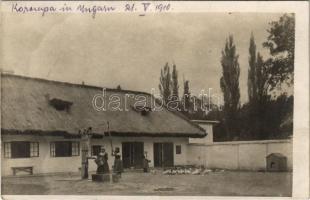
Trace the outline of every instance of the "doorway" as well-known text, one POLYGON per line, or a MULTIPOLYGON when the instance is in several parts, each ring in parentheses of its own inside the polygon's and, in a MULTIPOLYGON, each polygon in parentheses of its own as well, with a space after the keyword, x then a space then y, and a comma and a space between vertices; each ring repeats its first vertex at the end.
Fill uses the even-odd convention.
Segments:
POLYGON ((143 168, 142 167, 144 151, 144 143, 142 142, 123 142, 122 145, 122 153, 123 167, 125 168, 129 168, 133 167, 137 169, 143 168))
POLYGON ((173 147, 173 143, 154 143, 154 166, 157 167, 173 167, 174 165, 173 147))

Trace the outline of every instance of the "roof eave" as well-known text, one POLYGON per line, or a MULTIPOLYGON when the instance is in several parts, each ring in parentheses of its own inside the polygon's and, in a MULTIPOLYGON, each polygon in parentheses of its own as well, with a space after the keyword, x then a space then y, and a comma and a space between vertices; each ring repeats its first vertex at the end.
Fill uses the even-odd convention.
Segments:
MULTIPOLYGON (((137 132, 120 132, 112 131, 111 130, 110 135, 115 137, 181 137, 202 138, 208 135, 206 134, 208 133, 168 133, 170 132, 164 133, 166 132, 158 133, 137 132)), ((2 134, 5 135, 29 135, 50 136, 57 136, 72 137, 72 136, 76 137, 80 137, 81 135, 77 133, 71 133, 66 131, 58 130, 49 131, 47 130, 26 130, 6 129, 1 129, 2 134)), ((108 137, 109 135, 108 133, 92 133, 92 135, 102 137, 108 137)))

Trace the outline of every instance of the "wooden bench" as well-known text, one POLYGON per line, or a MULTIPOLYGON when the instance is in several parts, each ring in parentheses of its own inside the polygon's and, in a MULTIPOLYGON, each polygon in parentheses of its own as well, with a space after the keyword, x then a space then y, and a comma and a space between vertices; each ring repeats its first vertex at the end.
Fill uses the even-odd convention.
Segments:
POLYGON ((27 172, 31 175, 33 174, 33 167, 32 166, 29 166, 25 167, 12 167, 14 177, 18 171, 22 171, 27 172))

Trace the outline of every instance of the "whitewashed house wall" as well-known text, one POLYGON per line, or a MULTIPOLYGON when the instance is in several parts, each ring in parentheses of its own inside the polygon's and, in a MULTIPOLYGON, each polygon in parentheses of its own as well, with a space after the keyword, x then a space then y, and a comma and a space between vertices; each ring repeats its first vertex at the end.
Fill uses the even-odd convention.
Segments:
MULTIPOLYGON (((3 176, 12 175, 12 167, 18 167, 33 166, 33 173, 36 174, 52 173, 63 172, 79 172, 79 168, 81 167, 81 142, 80 145, 80 156, 64 157, 50 157, 50 142, 55 141, 80 141, 80 139, 64 139, 63 137, 47 136, 15 135, 3 135, 2 138, 1 150, 2 148, 1 157, 1 172, 3 176), (4 158, 4 142, 10 142, 12 141, 22 141, 39 142, 39 157, 21 158, 4 158)), ((153 146, 154 142, 173 142, 174 146, 174 165, 187 165, 187 150, 188 138, 179 137, 175 138, 171 137, 112 137, 113 147, 114 148, 119 146, 121 151, 122 147, 122 142, 127 142, 131 141, 142 142, 144 143, 144 151, 147 151, 148 155, 148 159, 151 160, 150 167, 154 167, 154 163, 153 146), (181 145, 181 154, 176 154, 175 150, 177 145, 181 145)), ((109 138, 105 138, 103 139, 91 139, 91 145, 103 145, 105 148, 109 156, 108 160, 110 169, 111 169, 115 158, 111 156, 111 147, 109 138)), ((96 165, 93 160, 89 159, 89 171, 96 171, 96 165)))

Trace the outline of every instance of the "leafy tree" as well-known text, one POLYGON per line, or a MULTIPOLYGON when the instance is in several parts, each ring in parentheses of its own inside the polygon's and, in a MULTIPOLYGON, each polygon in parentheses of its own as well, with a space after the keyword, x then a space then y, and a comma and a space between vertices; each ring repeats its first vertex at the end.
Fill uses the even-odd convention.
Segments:
POLYGON ((260 132, 255 139, 267 139, 286 138, 290 135, 292 134, 292 130, 292 126, 290 126, 291 129, 287 130, 286 129, 284 133, 281 129, 281 124, 282 124, 289 119, 291 119, 291 121, 290 122, 286 122, 286 124, 292 125, 293 107, 293 96, 288 97, 285 93, 279 96, 275 99, 273 99, 269 98, 267 102, 266 100, 263 105, 263 111, 261 114, 261 125, 260 132))
POLYGON ((271 99, 269 93, 279 87, 284 83, 293 84, 294 56, 294 27, 295 29, 294 15, 289 15, 285 14, 277 21, 270 22, 270 28, 267 30, 269 34, 267 41, 263 43, 264 47, 268 48, 272 57, 265 61, 258 51, 256 55, 256 47, 253 34, 251 37, 249 51, 249 67, 248 82, 249 104, 242 109, 241 120, 246 122, 241 129, 244 134, 253 139, 266 139, 269 137, 276 137, 274 134, 279 132, 280 123, 283 118, 282 114, 274 107, 279 107, 283 104, 287 104, 283 99, 287 98, 282 95, 275 101, 271 99))
POLYGON ((168 101, 171 94, 171 79, 170 68, 168 64, 167 62, 163 69, 161 69, 161 73, 160 80, 159 89, 165 105, 167 105, 168 101))
POLYGON ((222 69, 222 76, 220 80, 220 84, 224 97, 224 121, 226 129, 227 138, 231 138, 238 133, 235 126, 236 120, 236 116, 240 105, 239 100, 240 100, 239 79, 240 73, 240 69, 238 61, 238 56, 236 53, 236 48, 234 44, 233 37, 231 34, 226 42, 225 47, 222 52, 222 57, 221 61, 222 69))
POLYGON ((292 84, 294 80, 294 60, 295 38, 295 18, 294 14, 286 14, 282 16, 278 21, 274 21, 270 23, 270 28, 267 30, 269 34, 267 41, 263 43, 263 46, 269 49, 272 58, 267 60, 266 65, 268 68, 268 81, 271 90, 281 85, 281 83, 285 82, 289 84, 292 84))

